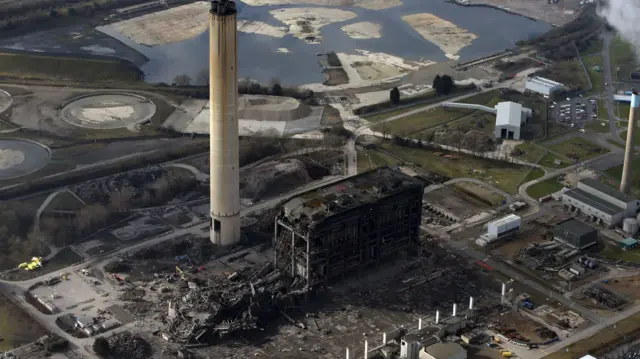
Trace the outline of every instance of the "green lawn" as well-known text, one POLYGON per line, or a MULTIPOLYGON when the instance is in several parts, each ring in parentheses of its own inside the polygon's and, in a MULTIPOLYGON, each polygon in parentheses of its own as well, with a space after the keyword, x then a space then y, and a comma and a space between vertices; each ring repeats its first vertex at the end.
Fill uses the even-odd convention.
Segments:
POLYGON ((607 104, 606 101, 602 100, 597 100, 598 108, 598 118, 602 120, 609 120, 609 116, 606 106, 607 108, 607 104))
POLYGON ((545 149, 535 144, 530 142, 526 142, 515 147, 515 150, 519 150, 525 153, 516 157, 527 162, 538 163, 545 153, 545 149))
MULTIPOLYGON (((622 119, 628 120, 629 116, 630 108, 630 103, 626 103, 618 102, 616 108, 617 112, 617 116, 622 119)), ((623 127, 627 127, 625 122, 623 127)))
POLYGON ((545 171, 539 168, 533 168, 527 175, 522 182, 522 183, 526 183, 534 180, 544 176, 545 175, 545 171))
MULTIPOLYGON (((635 169, 631 171, 632 178, 631 183, 633 187, 640 188, 640 170, 636 170, 640 168, 640 159, 637 155, 632 162, 632 169, 635 169)), ((623 167, 622 165, 618 165, 620 166, 612 167, 605 171, 605 173, 613 178, 619 182, 621 178, 623 167)))
POLYGON ((586 125, 586 129, 600 133, 610 133, 609 122, 608 120, 599 120, 595 119, 597 120, 589 120, 586 125))
POLYGON ((631 250, 623 250, 616 246, 607 246, 599 253, 608 258, 615 260, 622 260, 626 262, 636 263, 640 263, 640 248, 636 248, 631 250))
MULTIPOLYGON (((427 129, 456 119, 461 118, 474 112, 473 110, 459 109, 446 109, 438 105, 437 107, 398 119, 394 121, 376 124, 372 128, 372 130, 383 133, 398 135, 407 135, 427 129)), ((491 106, 499 101, 499 92, 495 90, 471 96, 459 102, 481 104, 491 106)), ((384 118, 392 117, 388 113, 384 113, 384 118)), ((374 122, 380 121, 383 118, 378 118, 374 122)), ((371 117, 366 119, 371 121, 371 117)))
MULTIPOLYGON (((640 145, 640 136, 638 133, 640 129, 636 129, 636 132, 633 134, 635 135, 634 142, 636 146, 640 145)), ((625 130, 621 131, 619 133, 621 139, 626 142, 627 138, 627 131, 625 130)))
POLYGON ((58 210, 69 211, 78 210, 84 207, 84 204, 77 199, 77 198, 67 191, 62 191, 55 196, 51 201, 47 207, 45 211, 53 211, 58 210))
POLYGON ((602 72, 603 61, 602 56, 598 55, 594 55, 582 59, 586 68, 592 83, 593 89, 589 92, 594 93, 600 93, 604 91, 604 75, 602 72), (600 67, 600 71, 596 71, 596 67, 600 67))
POLYGON ((55 81, 59 80, 85 82, 134 82, 142 79, 143 73, 132 63, 119 60, 109 60, 64 56, 49 56, 33 54, 11 53, 0 53, 0 76, 15 78, 48 80, 55 81))
POLYGON ((581 64, 579 60, 575 59, 574 60, 562 61, 558 61, 551 67, 543 71, 540 76, 559 82, 572 89, 577 89, 579 88, 584 89, 588 88, 588 81, 581 64))
MULTIPOLYGON (((435 155, 436 151, 425 149, 403 147, 389 142, 382 145, 387 150, 406 160, 431 171, 453 178, 458 178, 462 177, 479 179, 487 183, 492 184, 506 192, 514 193, 529 169, 528 167, 506 162, 491 160, 460 154, 450 153, 457 157, 453 159, 435 155)), ((446 153, 446 151, 438 151, 442 153, 446 153)))
POLYGON ((570 160, 566 158, 558 156, 552 153, 548 152, 538 163, 539 165, 547 167, 556 168, 562 168, 566 167, 570 165, 570 160), (562 162, 558 165, 556 165, 554 161, 559 160, 562 162))
POLYGON ((574 137, 566 141, 550 145, 548 148, 566 157, 575 161, 583 161, 609 152, 609 150, 604 148, 581 137, 574 137))
POLYGON ((358 173, 365 172, 379 167, 388 166, 394 166, 398 164, 398 161, 386 155, 376 151, 363 151, 358 153, 358 173))
POLYGON ((527 194, 533 198, 538 199, 540 198, 558 191, 565 186, 556 179, 557 178, 552 178, 533 185, 527 188, 527 194))
POLYGON ((617 81, 629 81, 631 72, 635 71, 635 63, 636 63, 634 50, 631 45, 619 36, 616 36, 611 44, 610 50, 612 66, 616 72, 614 73, 617 81))

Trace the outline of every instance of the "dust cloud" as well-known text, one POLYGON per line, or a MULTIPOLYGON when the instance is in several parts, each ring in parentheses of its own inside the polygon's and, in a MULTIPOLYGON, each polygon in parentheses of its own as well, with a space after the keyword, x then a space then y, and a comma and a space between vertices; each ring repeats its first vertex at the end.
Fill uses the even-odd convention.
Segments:
POLYGON ((620 33, 622 37, 632 45, 635 51, 637 58, 640 58, 640 3, 636 0, 609 0, 607 5, 602 6, 599 10, 599 14, 614 28, 620 33))

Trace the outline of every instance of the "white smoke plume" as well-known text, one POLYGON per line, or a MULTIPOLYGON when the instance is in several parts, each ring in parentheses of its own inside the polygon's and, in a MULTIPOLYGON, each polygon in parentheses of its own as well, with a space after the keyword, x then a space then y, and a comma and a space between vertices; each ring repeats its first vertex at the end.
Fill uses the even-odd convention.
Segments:
POLYGON ((599 9, 599 15, 607 20, 610 26, 617 30, 625 40, 629 42, 633 47, 636 53, 637 58, 640 58, 640 0, 608 0, 608 4, 606 4, 599 9))

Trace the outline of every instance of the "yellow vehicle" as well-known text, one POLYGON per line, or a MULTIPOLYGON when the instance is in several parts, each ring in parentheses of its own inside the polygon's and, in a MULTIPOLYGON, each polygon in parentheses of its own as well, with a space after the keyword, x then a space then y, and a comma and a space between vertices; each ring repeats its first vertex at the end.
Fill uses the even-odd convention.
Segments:
POLYGON ((42 257, 32 257, 30 262, 25 262, 20 264, 19 267, 29 271, 42 267, 42 257))
POLYGON ((21 263, 18 267, 19 268, 25 268, 29 265, 28 264, 27 262, 25 262, 21 263))
POLYGON ((176 269, 180 276, 183 281, 186 281, 186 277, 181 269, 177 266, 176 265, 176 269))
POLYGON ((501 354, 503 357, 508 358, 512 357, 513 355, 513 353, 509 351, 503 351, 501 354))

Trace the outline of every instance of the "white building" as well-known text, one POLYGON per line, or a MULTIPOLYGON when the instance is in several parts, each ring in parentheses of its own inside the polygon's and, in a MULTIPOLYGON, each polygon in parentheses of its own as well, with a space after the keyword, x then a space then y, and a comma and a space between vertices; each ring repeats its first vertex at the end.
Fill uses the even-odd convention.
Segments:
POLYGON ((521 219, 518 215, 511 214, 501 218, 488 223, 487 228, 487 234, 489 238, 497 238, 501 236, 510 232, 517 231, 520 227, 521 223, 521 219))
POLYGON ((640 201, 629 195, 625 194, 594 179, 584 179, 579 182, 577 188, 572 189, 565 192, 562 197, 562 201, 564 205, 569 206, 571 210, 577 210, 610 227, 615 226, 620 224, 624 218, 635 217, 636 213, 640 207, 640 201))
POLYGON ((467 353, 465 349, 460 345, 456 343, 450 342, 441 342, 429 346, 423 349, 420 353, 419 359, 467 359, 467 353))
POLYGON ((532 113, 531 109, 525 108, 520 104, 513 102, 502 102, 495 105, 496 113, 495 137, 498 138, 513 140, 519 140, 520 138, 522 126, 526 123, 528 118, 530 118, 532 113))
POLYGON ((525 89, 534 92, 538 93, 545 96, 549 96, 553 93, 563 88, 563 84, 545 78, 539 77, 534 77, 527 81, 525 85, 525 89))

